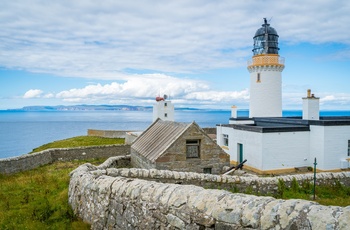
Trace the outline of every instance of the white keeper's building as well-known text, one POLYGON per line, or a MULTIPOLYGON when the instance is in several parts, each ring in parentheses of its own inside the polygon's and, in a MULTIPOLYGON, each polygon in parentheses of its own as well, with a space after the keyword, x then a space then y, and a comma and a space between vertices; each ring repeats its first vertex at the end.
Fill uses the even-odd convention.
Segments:
POLYGON ((319 99, 308 90, 307 95, 303 100, 303 117, 282 117, 282 72, 284 68, 284 59, 279 56, 278 35, 275 29, 270 26, 265 19, 264 23, 254 36, 253 58, 248 63, 248 70, 250 74, 250 98, 249 117, 237 117, 237 108, 233 106, 229 124, 217 125, 217 143, 230 155, 231 163, 236 164, 248 159, 244 166, 259 173, 275 173, 290 172, 301 167, 313 167, 315 158, 317 159, 317 169, 323 171, 339 170, 349 168, 350 152, 350 117, 319 117, 319 99))

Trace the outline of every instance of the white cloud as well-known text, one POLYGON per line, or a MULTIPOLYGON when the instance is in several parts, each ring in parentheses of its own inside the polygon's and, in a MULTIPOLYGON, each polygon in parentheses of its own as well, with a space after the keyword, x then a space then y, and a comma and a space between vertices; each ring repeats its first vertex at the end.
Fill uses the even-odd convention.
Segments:
POLYGON ((46 94, 42 97, 48 99, 50 98, 54 98, 56 96, 52 93, 47 93, 49 94, 46 94))
MULTIPOLYGON (((190 72, 209 69, 244 66, 246 60, 251 54, 252 34, 262 22, 262 18, 273 16, 272 23, 285 43, 311 42, 316 43, 336 42, 350 45, 350 35, 347 26, 350 19, 350 2, 346 0, 337 1, 327 0, 309 3, 304 1, 286 1, 277 3, 273 0, 263 1, 173 1, 169 2, 141 1, 134 2, 126 1, 110 1, 98 4, 94 1, 58 1, 44 4, 39 0, 33 0, 30 5, 17 0, 3 2, 0 11, 0 18, 2 25, 0 40, 0 63, 7 68, 18 68, 38 72, 43 72, 69 76, 122 79, 125 70, 155 70, 155 72, 190 72)), ((348 57, 349 49, 344 49, 342 56, 348 57)))
MULTIPOLYGON (((30 90, 22 97, 29 98, 58 99, 73 103, 147 103, 159 94, 169 94, 180 104, 218 105, 222 103, 248 105, 249 91, 244 89, 249 85, 241 85, 236 89, 231 78, 224 87, 218 83, 225 84, 225 76, 219 76, 220 80, 216 81, 215 71, 229 68, 235 70, 246 66, 246 61, 250 56, 253 43, 252 36, 262 23, 262 17, 272 18, 271 26, 275 28, 280 36, 280 44, 302 44, 306 43, 325 44, 323 48, 327 50, 329 44, 336 44, 336 48, 322 54, 335 60, 350 61, 350 34, 347 27, 350 20, 350 0, 321 0, 316 2, 298 1, 280 1, 277 5, 275 0, 257 1, 235 1, 227 0, 211 1, 207 0, 195 1, 180 0, 176 1, 106 1, 97 3, 91 0, 77 1, 53 1, 43 4, 43 0, 32 0, 28 5, 19 0, 3 1, 0 10, 0 68, 53 74, 57 76, 90 78, 90 84, 84 87, 72 88, 56 93, 30 90), (188 79, 193 76, 200 78, 201 73, 212 77, 211 82, 188 79), (116 82, 107 84, 99 83, 103 78, 116 82), (165 73, 163 74, 141 74, 143 73, 165 73), (234 87, 230 92, 229 83, 234 87)), ((297 86, 283 94, 283 102, 285 106, 299 107, 306 88, 301 81, 295 80, 297 86)), ((349 97, 339 98, 340 94, 321 95, 321 105, 348 105, 349 97), (333 100, 330 95, 337 95, 337 100, 333 100)), ((306 66, 305 71, 300 69, 300 75, 308 74, 306 66)), ((40 86, 30 86, 34 88, 46 89, 40 86)), ((242 74, 233 72, 232 77, 242 74)), ((286 61, 286 67, 292 66, 286 61)), ((287 68, 284 72, 292 70, 287 68)))
MULTIPOLYGON (((320 98, 320 109, 347 110, 349 110, 350 106, 350 94, 348 93, 329 93, 325 92, 327 93, 316 93, 315 96, 320 98)), ((306 96, 306 93, 283 93, 283 108, 286 109, 294 109, 301 110, 302 108, 302 102, 303 104, 302 98, 306 96)))
POLYGON ((151 104, 156 96, 165 94, 169 95, 171 99, 183 105, 196 103, 197 104, 213 104, 218 102, 231 104, 236 101, 246 102, 249 96, 248 90, 246 89, 239 92, 220 92, 212 90, 206 82, 186 79, 181 79, 159 74, 150 74, 145 76, 132 78, 122 83, 113 82, 113 83, 104 85, 98 84, 89 85, 83 88, 76 88, 60 92, 56 94, 56 97, 68 102, 78 102, 107 101, 110 103, 122 103, 145 104, 143 105, 151 104))
POLYGON ((350 95, 348 92, 347 94, 343 93, 335 93, 329 95, 325 94, 321 95, 320 101, 320 105, 321 107, 330 108, 336 108, 342 110, 349 110, 350 106, 350 95))
POLYGON ((335 96, 333 95, 328 95, 324 97, 319 100, 323 103, 328 102, 332 102, 337 100, 335 96))
POLYGON ((236 91, 228 91, 224 92, 220 91, 221 92, 215 91, 211 91, 193 92, 185 96, 184 98, 188 100, 204 101, 219 102, 231 102, 231 103, 238 100, 241 101, 245 101, 249 100, 249 93, 248 89, 243 90, 238 92, 236 91))
POLYGON ((114 97, 145 97, 147 98, 154 97, 160 93, 165 93, 178 96, 190 92, 197 90, 203 90, 208 89, 208 85, 204 82, 186 79, 182 79, 171 77, 166 75, 158 74, 149 74, 147 75, 135 75, 132 79, 131 77, 126 81, 122 83, 113 82, 113 83, 104 85, 98 84, 92 84, 80 89, 72 89, 60 92, 56 95, 58 98, 87 97, 104 97, 109 98, 114 97))
POLYGON ((38 98, 42 95, 43 91, 38 89, 31 89, 27 91, 23 96, 23 98, 27 99, 34 98, 38 98))

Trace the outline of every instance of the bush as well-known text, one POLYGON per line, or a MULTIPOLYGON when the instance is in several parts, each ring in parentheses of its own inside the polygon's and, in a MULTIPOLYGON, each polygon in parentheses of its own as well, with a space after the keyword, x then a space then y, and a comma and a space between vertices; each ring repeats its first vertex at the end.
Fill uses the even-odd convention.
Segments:
POLYGON ((277 192, 278 198, 283 198, 284 196, 285 190, 286 192, 286 187, 285 183, 283 179, 278 179, 278 188, 277 192))

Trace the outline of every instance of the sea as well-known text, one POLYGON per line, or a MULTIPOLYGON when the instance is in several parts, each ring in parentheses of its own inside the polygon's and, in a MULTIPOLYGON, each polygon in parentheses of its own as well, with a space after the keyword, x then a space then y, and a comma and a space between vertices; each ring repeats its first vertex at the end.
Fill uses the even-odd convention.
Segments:
MULTIPOLYGON (((113 111, 20 111, 0 110, 0 158, 5 158, 18 156, 29 153, 35 148, 47 143, 77 136, 87 135, 87 129, 110 130, 121 130, 144 131, 152 122, 152 111, 125 111, 121 110, 113 111)), ((231 112, 226 110, 175 110, 175 121, 182 122, 190 122, 195 121, 201 128, 210 127, 214 127, 218 124, 227 124, 230 118, 231 112)), ((350 116, 350 111, 320 111, 321 116, 350 116)), ((283 111, 283 116, 302 116, 302 112, 297 110, 283 111)), ((247 110, 238 110, 238 116, 247 117, 249 113, 247 110)))

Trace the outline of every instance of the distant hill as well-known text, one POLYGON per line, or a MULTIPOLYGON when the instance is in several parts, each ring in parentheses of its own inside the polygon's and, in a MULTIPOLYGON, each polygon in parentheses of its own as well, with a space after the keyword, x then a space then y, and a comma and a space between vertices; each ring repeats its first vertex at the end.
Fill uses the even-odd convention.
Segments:
POLYGON ((68 106, 60 105, 58 106, 27 106, 22 108, 16 109, 8 109, 11 111, 107 111, 105 110, 112 111, 120 110, 127 111, 151 111, 153 107, 149 106, 146 107, 142 106, 118 105, 76 105, 68 106))
MULTIPOLYGON (((142 106, 120 105, 76 105, 68 106, 60 105, 58 106, 27 106, 22 108, 14 109, 8 109, 8 111, 152 111, 154 107, 150 106, 142 106)), ((174 110, 198 110, 200 109, 190 108, 177 108, 174 110)))

